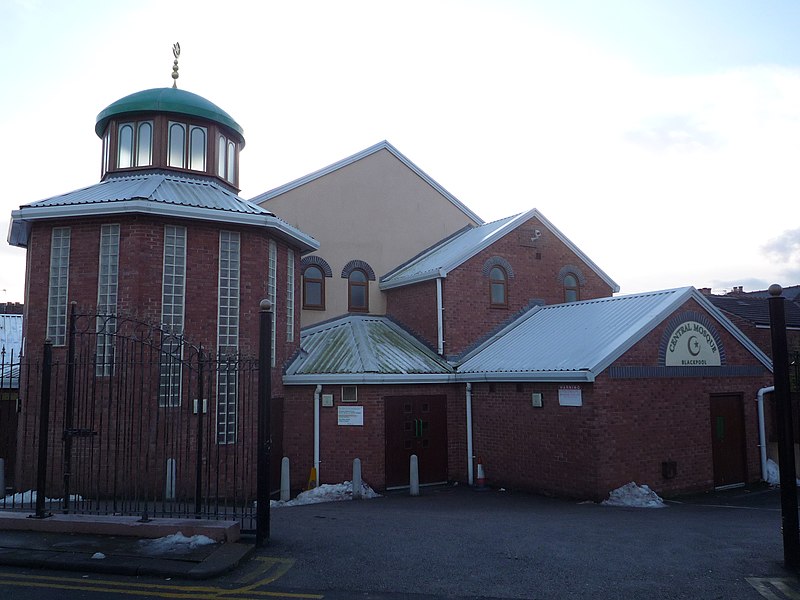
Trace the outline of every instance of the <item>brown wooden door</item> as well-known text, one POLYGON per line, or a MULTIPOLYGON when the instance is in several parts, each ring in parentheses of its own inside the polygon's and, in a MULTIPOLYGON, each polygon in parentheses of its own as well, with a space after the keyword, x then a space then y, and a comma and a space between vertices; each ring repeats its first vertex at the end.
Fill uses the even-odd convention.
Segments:
POLYGON ((386 454, 386 487, 409 486, 409 466, 411 454, 416 454, 418 458, 420 484, 438 483, 447 481, 447 437, 446 396, 403 396, 385 398, 386 454))
POLYGON ((746 480, 745 438, 742 396, 737 395, 726 395, 722 396, 711 396, 710 401, 712 448, 715 487, 720 487, 740 484, 744 484, 746 480))

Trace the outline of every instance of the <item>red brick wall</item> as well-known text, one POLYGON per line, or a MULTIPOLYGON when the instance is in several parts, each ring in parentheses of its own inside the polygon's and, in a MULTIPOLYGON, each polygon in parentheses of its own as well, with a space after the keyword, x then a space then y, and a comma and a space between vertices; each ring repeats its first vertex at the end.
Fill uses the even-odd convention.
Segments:
MULTIPOLYGON (((364 406, 364 426, 338 426, 337 421, 337 408, 340 404, 341 385, 324 385, 321 394, 334 394, 334 407, 320 408, 320 483, 338 483, 352 479, 352 459, 360 458, 362 465, 362 479, 375 489, 384 489, 386 480, 385 425, 384 397, 410 395, 447 395, 447 406, 448 470, 450 479, 466 480, 466 443, 464 401, 465 385, 358 385, 358 405, 364 406)), ((284 455, 290 458, 292 489, 305 489, 314 458, 314 386, 287 386, 285 390, 284 413, 284 455)))
MULTIPOLYGON (((141 216, 127 216, 112 219, 71 219, 58 222, 36 223, 32 228, 28 252, 25 329, 27 359, 40 360, 46 332, 51 233, 53 227, 67 226, 71 227, 68 302, 76 302, 79 310, 92 310, 97 304, 97 278, 100 228, 103 223, 120 223, 120 243, 118 309, 121 315, 133 316, 154 325, 160 323, 161 311, 164 224, 187 226, 187 259, 185 309, 185 336, 190 343, 203 345, 204 350, 215 352, 217 341, 219 230, 238 230, 241 234, 240 295, 240 353, 254 357, 258 352, 259 302, 266 297, 269 239, 262 230, 194 221, 167 220, 141 216)), ((295 341, 287 343, 287 245, 278 241, 276 316, 276 367, 272 372, 273 396, 280 397, 283 391, 280 376, 283 366, 299 346, 299 319, 294 322, 295 341)), ((39 379, 31 376, 30 381, 23 381, 25 415, 20 426, 30 429, 38 413, 39 379)), ((252 418, 244 418, 253 407, 240 406, 240 442, 254 431, 252 418)), ((206 390, 209 420, 214 424, 216 409, 213 391, 206 390)), ((17 460, 31 465, 33 447, 29 443, 17 460)), ((300 311, 299 274, 295 273, 295 315, 300 311)), ((54 348, 54 361, 64 363, 66 347, 54 348)), ((299 252, 295 252, 295 267, 299 267, 299 252)), ((230 448, 222 447, 222 455, 230 454, 230 448)))
POLYGON ((399 321, 433 348, 437 349, 438 339, 438 326, 436 280, 386 290, 386 309, 387 315, 399 321))
POLYGON ((561 269, 568 265, 578 267, 586 280, 580 289, 580 299, 612 296, 612 288, 575 254, 536 219, 532 218, 448 274, 443 283, 445 318, 444 334, 446 355, 451 356, 462 352, 477 340, 508 320, 535 299, 542 300, 547 304, 564 303, 564 290, 558 276, 561 269), (514 277, 509 277, 507 286, 508 308, 493 308, 490 304, 488 279, 482 272, 485 262, 493 256, 503 257, 512 266, 514 277), (523 245, 525 236, 536 228, 544 233, 534 247, 523 245))

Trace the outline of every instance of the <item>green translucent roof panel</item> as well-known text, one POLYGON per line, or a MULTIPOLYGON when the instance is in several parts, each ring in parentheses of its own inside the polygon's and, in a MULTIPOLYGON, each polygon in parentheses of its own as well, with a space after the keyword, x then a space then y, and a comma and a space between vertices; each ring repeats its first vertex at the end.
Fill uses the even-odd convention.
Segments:
POLYGON ((109 120, 117 116, 131 113, 154 112, 170 113, 188 115, 210 120, 223 125, 237 133, 244 142, 243 129, 229 114, 211 102, 196 94, 177 88, 155 88, 134 93, 124 97, 111 104, 98 114, 95 129, 97 135, 101 138, 109 120))

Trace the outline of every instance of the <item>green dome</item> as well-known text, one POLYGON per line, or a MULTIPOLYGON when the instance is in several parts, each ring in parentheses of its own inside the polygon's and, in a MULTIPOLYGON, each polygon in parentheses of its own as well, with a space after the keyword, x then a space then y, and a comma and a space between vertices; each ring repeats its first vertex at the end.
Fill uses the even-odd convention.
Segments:
POLYGON ((134 93, 124 97, 111 104, 98 114, 95 129, 97 136, 102 137, 109 120, 117 116, 131 113, 154 112, 182 114, 207 119, 225 126, 238 134, 243 145, 244 141, 242 128, 230 115, 211 102, 196 94, 177 88, 155 88, 134 93))

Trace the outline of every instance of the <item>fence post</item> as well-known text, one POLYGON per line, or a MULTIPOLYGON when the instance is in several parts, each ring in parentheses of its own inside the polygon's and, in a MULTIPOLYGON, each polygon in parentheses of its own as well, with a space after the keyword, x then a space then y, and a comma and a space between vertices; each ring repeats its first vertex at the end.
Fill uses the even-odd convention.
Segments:
POLYGON ((784 564, 787 569, 797 569, 800 565, 800 534, 798 530, 798 506, 794 450, 792 408, 791 404, 785 314, 785 302, 780 285, 774 284, 769 287, 770 298, 768 298, 770 321, 774 385, 779 431, 778 433, 783 542, 784 546, 784 564))
POLYGON ((42 369, 40 407, 39 414, 39 439, 37 469, 37 490, 35 514, 35 518, 45 518, 52 515, 45 513, 48 439, 50 403, 50 385, 52 365, 52 341, 48 339, 44 343, 42 369))
POLYGON ((63 463, 64 471, 63 476, 64 486, 63 509, 66 514, 69 510, 70 491, 72 440, 74 420, 75 341, 75 323, 77 302, 73 301, 70 306, 70 313, 68 325, 67 380, 66 385, 63 442, 63 463))
POLYGON ((197 419, 196 463, 195 470, 195 517, 200 519, 202 510, 202 479, 203 425, 204 401, 203 372, 204 353, 201 345, 198 350, 197 356, 198 363, 197 404, 198 402, 197 419))
POLYGON ((256 524, 256 546, 260 547, 269 538, 270 532, 270 443, 271 378, 272 322, 272 304, 269 300, 265 299, 260 302, 259 325, 259 367, 258 390, 257 465, 257 501, 256 524))

